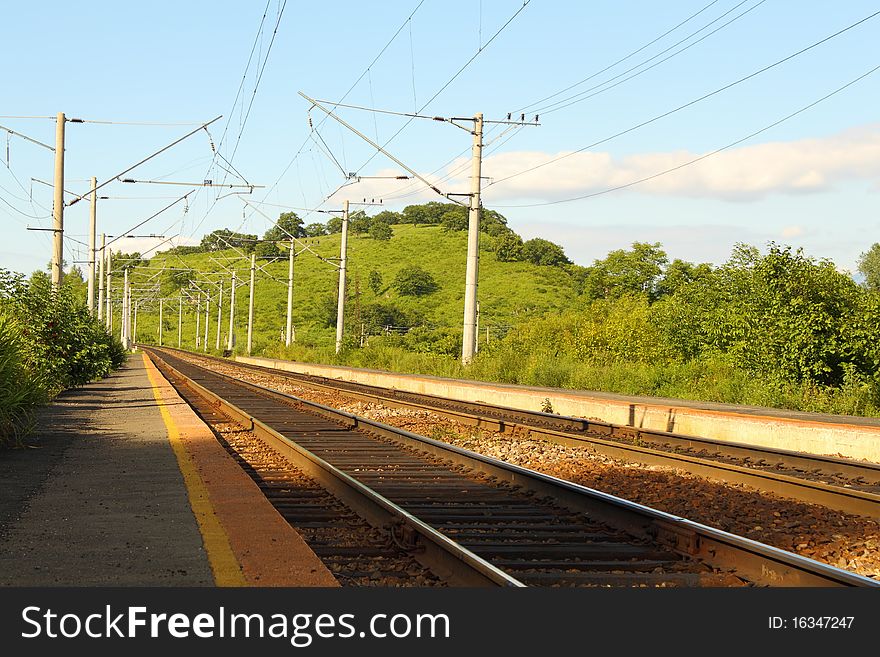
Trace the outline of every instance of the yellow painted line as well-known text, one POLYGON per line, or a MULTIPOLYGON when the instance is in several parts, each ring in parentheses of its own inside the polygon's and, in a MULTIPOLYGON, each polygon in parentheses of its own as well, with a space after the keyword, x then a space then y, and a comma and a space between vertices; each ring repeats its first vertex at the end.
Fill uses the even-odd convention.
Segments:
POLYGON ((175 454, 188 494, 191 507, 196 518, 216 585, 226 587, 238 587, 247 585, 239 563, 231 547, 228 535, 219 520, 210 501, 208 491, 190 454, 186 449, 182 441, 176 424, 168 411, 160 393, 158 380, 152 363, 146 354, 142 354, 149 379, 169 436, 169 441, 175 454))

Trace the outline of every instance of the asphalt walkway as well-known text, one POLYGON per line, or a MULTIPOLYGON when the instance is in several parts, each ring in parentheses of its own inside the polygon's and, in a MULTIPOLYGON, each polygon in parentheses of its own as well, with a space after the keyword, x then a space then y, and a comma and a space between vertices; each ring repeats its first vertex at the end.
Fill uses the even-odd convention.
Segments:
POLYGON ((106 379, 63 393, 41 412, 28 449, 0 451, 0 585, 5 586, 333 586, 338 584, 293 529, 289 527, 217 442, 210 431, 141 354, 133 354, 123 368, 106 379))

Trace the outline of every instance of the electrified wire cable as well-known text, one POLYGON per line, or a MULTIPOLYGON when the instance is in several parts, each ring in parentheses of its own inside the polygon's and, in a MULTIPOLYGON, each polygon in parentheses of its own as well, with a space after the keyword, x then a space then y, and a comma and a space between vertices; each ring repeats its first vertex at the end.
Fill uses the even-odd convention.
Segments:
POLYGON ((631 182, 588 194, 561 200, 530 204, 504 205, 493 204, 493 207, 506 208, 514 208, 537 207, 553 205, 591 198, 634 186, 657 178, 679 170, 702 161, 742 143, 775 127, 806 111, 841 92, 877 71, 880 67, 879 65, 815 101, 764 127, 715 150, 681 164, 631 182))
POLYGON ((880 10, 814 43, 775 62, 695 99, 607 137, 586 146, 570 152, 524 170, 493 181, 486 187, 489 187, 547 166, 634 131, 703 101, 766 72, 839 36, 880 15, 880 10))

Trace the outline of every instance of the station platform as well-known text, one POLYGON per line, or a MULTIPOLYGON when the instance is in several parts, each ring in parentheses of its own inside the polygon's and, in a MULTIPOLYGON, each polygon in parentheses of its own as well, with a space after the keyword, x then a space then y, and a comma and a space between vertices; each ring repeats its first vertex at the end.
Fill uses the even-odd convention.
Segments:
POLYGON ((258 488, 227 453, 212 433, 143 354, 131 354, 125 366, 108 378, 63 393, 39 413, 36 430, 28 440, 26 448, 0 451, 0 586, 339 586, 337 581, 296 532, 267 501, 258 488))

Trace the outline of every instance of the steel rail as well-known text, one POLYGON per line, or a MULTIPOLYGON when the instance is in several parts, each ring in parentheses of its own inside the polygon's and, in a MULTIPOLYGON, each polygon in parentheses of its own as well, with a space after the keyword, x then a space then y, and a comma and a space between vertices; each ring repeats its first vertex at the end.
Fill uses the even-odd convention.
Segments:
MULTIPOLYGON (((608 523, 635 535, 649 538, 718 569, 735 570, 736 575, 758 585, 779 586, 855 586, 880 587, 880 582, 770 546, 608 494, 393 427, 216 372, 211 375, 266 397, 280 399, 352 429, 387 438, 523 488, 537 495, 551 497, 558 503, 591 519, 608 523)), ((255 430, 278 436, 284 444, 321 470, 332 471, 339 482, 353 479, 294 443, 249 414, 234 408, 241 421, 255 430)), ((399 517, 422 536, 435 540, 434 534, 443 538, 436 543, 454 542, 383 497, 376 505, 388 510, 399 509, 399 517)), ((470 562, 491 565, 464 548, 460 548, 470 562)), ((214 398, 220 399, 195 381, 190 383, 214 398)), ((158 361, 163 359, 151 349, 147 352, 158 361)), ((178 376, 191 381, 189 377, 175 370, 178 376)))
POLYGON ((778 472, 673 451, 669 448, 710 451, 718 455, 742 460, 747 463, 778 463, 785 467, 806 472, 820 471, 856 479, 880 481, 880 464, 717 440, 614 424, 600 421, 513 408, 479 402, 458 401, 424 393, 407 392, 359 383, 345 382, 310 374, 300 374, 254 364, 235 362, 201 354, 192 354, 231 366, 280 376, 305 386, 393 407, 426 410, 469 426, 545 440, 563 445, 588 449, 602 455, 639 463, 677 468, 705 478, 736 484, 741 484, 803 502, 822 505, 838 511, 875 518, 880 517, 880 494, 778 472), (658 448, 623 442, 614 438, 652 444, 658 448))
MULTIPOLYGON (((414 558, 451 583, 462 586, 500 586, 521 587, 525 585, 498 568, 461 546, 408 512, 339 469, 284 436, 273 428, 229 402, 184 374, 165 361, 157 362, 154 352, 147 350, 159 368, 180 378, 200 395, 216 404, 219 409, 269 444, 375 527, 394 529, 394 524, 420 536, 414 558)), ((347 420, 327 407, 313 409, 324 418, 347 420)), ((311 406, 311 402, 296 400, 311 406)), ((412 541, 414 537, 411 533, 408 540, 412 541)))

